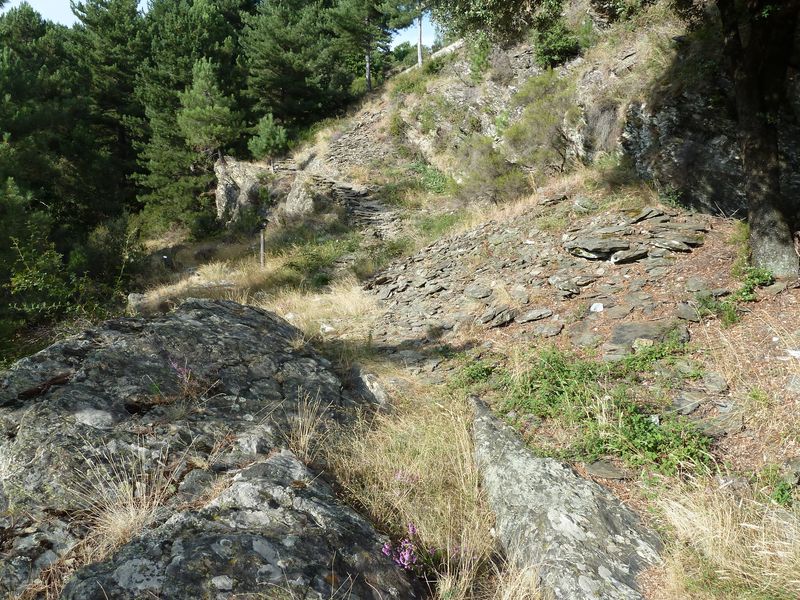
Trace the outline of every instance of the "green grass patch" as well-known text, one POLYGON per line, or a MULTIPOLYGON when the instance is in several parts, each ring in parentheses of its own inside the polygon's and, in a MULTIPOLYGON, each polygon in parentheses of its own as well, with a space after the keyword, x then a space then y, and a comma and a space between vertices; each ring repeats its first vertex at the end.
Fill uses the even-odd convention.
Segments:
MULTIPOLYGON (((677 341, 668 342, 644 349, 620 361, 608 362, 584 359, 554 348, 538 351, 531 355, 523 372, 511 373, 496 368, 488 373, 506 411, 532 415, 546 422, 557 423, 577 432, 568 447, 557 450, 534 448, 541 453, 569 460, 592 461, 604 456, 618 457, 630 466, 646 468, 668 475, 705 469, 712 459, 709 451, 711 440, 703 434, 689 420, 666 409, 652 397, 641 399, 645 373, 650 373, 658 366, 668 366, 678 361, 685 352, 685 347, 677 341)), ((462 382, 472 382, 488 372, 474 365, 463 369, 459 377, 462 382)))
POLYGON ((723 299, 716 298, 708 293, 703 293, 696 296, 697 305, 700 316, 714 316, 720 319, 721 323, 728 328, 741 320, 741 304, 755 301, 757 288, 769 285, 775 281, 771 272, 763 268, 747 267, 742 267, 739 272, 742 286, 733 294, 723 299))

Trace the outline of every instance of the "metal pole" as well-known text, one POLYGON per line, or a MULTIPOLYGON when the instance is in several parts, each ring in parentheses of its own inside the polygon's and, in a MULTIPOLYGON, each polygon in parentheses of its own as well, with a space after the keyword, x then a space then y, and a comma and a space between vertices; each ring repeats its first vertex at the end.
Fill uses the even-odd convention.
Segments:
POLYGON ((260 266, 263 270, 264 266, 264 262, 265 260, 264 253, 264 230, 262 227, 260 230, 260 266))

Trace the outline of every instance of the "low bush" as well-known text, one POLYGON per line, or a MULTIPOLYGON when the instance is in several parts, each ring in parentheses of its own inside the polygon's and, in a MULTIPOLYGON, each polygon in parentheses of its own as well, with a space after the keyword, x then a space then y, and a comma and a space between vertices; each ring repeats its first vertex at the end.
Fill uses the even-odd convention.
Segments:
POLYGON ((567 150, 569 143, 564 124, 579 117, 579 111, 574 104, 574 84, 559 77, 555 71, 549 70, 541 75, 531 78, 514 97, 514 104, 524 108, 521 118, 504 131, 504 140, 519 162, 534 171, 535 175, 548 175, 564 171, 567 165, 567 150))
POLYGON ((466 200, 479 199, 498 203, 513 200, 523 196, 531 190, 530 182, 526 174, 518 167, 507 161, 499 151, 494 148, 491 139, 474 133, 459 149, 465 174, 459 193, 466 200))

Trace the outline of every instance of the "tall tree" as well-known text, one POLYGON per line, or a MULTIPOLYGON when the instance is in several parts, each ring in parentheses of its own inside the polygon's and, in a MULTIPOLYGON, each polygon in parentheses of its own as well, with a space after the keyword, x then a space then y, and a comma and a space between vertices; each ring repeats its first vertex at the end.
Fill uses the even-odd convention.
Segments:
POLYGON ((74 29, 73 42, 74 57, 83 67, 88 78, 87 92, 90 102, 91 122, 96 145, 102 148, 105 159, 102 167, 108 186, 108 193, 128 207, 132 207, 135 196, 135 189, 130 177, 136 170, 136 156, 132 134, 133 125, 144 117, 144 110, 135 93, 136 73, 145 56, 144 19, 138 9, 137 0, 86 0, 78 3, 73 0, 71 8, 81 23, 74 29))
MULTIPOLYGON (((209 190, 213 178, 210 157, 197 152, 188 144, 177 123, 177 115, 180 108, 180 93, 192 84, 192 73, 196 61, 205 57, 219 65, 220 85, 221 90, 244 90, 244 71, 239 65, 239 37, 242 11, 246 12, 254 6, 252 0, 152 0, 145 18, 149 41, 148 56, 141 67, 136 92, 145 109, 146 130, 142 133, 146 139, 139 152, 142 174, 136 178, 143 189, 139 197, 145 206, 143 215, 145 224, 160 230, 175 224, 182 224, 198 230, 212 223, 210 203, 204 193, 209 190)), ((242 98, 234 92, 238 105, 242 98)))
POLYGON ((244 47, 248 94, 255 101, 255 111, 258 116, 270 114, 289 127, 302 126, 342 108, 350 98, 349 88, 354 76, 351 67, 353 48, 341 46, 336 40, 331 21, 333 13, 329 4, 313 0, 285 0, 281 2, 261 2, 257 13, 247 19, 242 41, 244 47))
POLYGON ((177 124, 190 147, 198 152, 209 155, 217 154, 218 158, 222 157, 222 150, 239 137, 242 127, 240 115, 234 108, 235 104, 232 97, 223 95, 217 83, 216 65, 206 58, 196 61, 193 70, 192 84, 180 96, 181 107, 177 115, 177 124))
POLYGON ((386 53, 393 32, 406 27, 412 23, 416 12, 405 4, 388 0, 341 0, 337 7, 334 18, 335 25, 340 36, 345 40, 362 50, 364 58, 364 74, 367 91, 373 90, 373 62, 376 52, 386 53))

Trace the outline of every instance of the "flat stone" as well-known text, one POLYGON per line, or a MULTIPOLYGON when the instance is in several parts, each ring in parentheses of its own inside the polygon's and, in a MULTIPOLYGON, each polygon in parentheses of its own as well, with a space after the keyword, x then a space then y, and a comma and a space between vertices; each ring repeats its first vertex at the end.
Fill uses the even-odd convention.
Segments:
MULTIPOLYGON (((610 341, 603 347, 606 354, 604 358, 609 359, 620 358, 632 351, 635 341, 640 348, 644 342, 636 340, 648 340, 651 344, 662 342, 670 332, 676 329, 676 322, 655 322, 646 321, 642 322, 629 322, 618 325, 614 328, 610 341)), ((685 327, 677 326, 679 339, 688 341, 688 332, 685 327)))
POLYGON ((682 415, 689 415, 698 409, 701 405, 709 400, 705 394, 697 392, 683 391, 672 400, 672 410, 682 415))
POLYGON ((708 290, 708 284, 705 279, 698 277, 691 277, 687 279, 685 288, 687 292, 696 293, 706 291, 708 290))
POLYGON ((527 312, 521 315, 516 318, 516 322, 521 323, 526 323, 535 321, 543 319, 549 317, 553 315, 553 311, 549 309, 543 308, 545 309, 534 309, 527 312))
POLYGON ((763 293, 769 296, 775 296, 783 292, 787 289, 787 283, 784 281, 778 281, 762 289, 763 293))
POLYGON ((633 306, 629 304, 620 304, 605 311, 604 313, 608 318, 617 320, 622 319, 631 313, 633 309, 633 306))
POLYGON ((521 569, 536 569, 545 595, 556 600, 598 599, 609 600, 643 600, 636 580, 637 575, 649 566, 659 563, 660 542, 655 534, 644 527, 637 516, 604 487, 580 477, 568 466, 549 458, 540 458, 528 449, 515 431, 495 418, 481 401, 474 401, 476 416, 474 426, 475 454, 489 502, 495 514, 497 538, 511 562, 521 569))
POLYGON ((703 375, 702 380, 702 387, 709 393, 716 394, 720 394, 728 391, 729 386, 725 378, 720 374, 713 372, 708 372, 703 375))
POLYGON ((473 283, 465 288, 464 293, 467 297, 475 299, 482 299, 491 296, 493 292, 492 288, 484 284, 478 283, 473 283))
POLYGON ((503 326, 513 321, 516 315, 516 311, 510 307, 503 305, 489 307, 477 320, 478 323, 485 325, 490 328, 499 327, 503 326))
POLYGON ((535 335, 547 338, 556 336, 561 333, 564 327, 563 323, 556 321, 550 321, 552 322, 538 323, 530 330, 535 335))
POLYGON ((628 250, 630 246, 629 242, 621 239, 601 237, 579 237, 574 240, 565 243, 564 246, 567 251, 577 256, 593 260, 602 259, 618 251, 624 250, 628 250))
POLYGON ((632 249, 618 251, 611 255, 610 262, 614 264, 624 264, 636 262, 647 257, 648 255, 648 250, 644 247, 637 247, 632 249))
POLYGON ((688 303, 679 303, 676 310, 676 317, 680 319, 692 322, 700 322, 701 318, 696 308, 688 303))
POLYGON ((513 299, 521 304, 529 304, 529 295, 525 288, 521 286, 514 286, 509 293, 512 299, 513 299))
POLYGON ((586 470, 591 476, 604 479, 615 480, 622 480, 630 478, 630 474, 626 471, 616 466, 608 460, 599 460, 585 465, 586 470))
POLYGON ((657 208, 653 207, 645 207, 639 214, 628 221, 629 225, 635 224, 645 220, 656 218, 664 215, 664 212, 657 208))
POLYGON ((691 247, 682 241, 662 238, 655 238, 649 241, 653 246, 669 250, 675 252, 681 252, 686 253, 691 252, 691 247))

